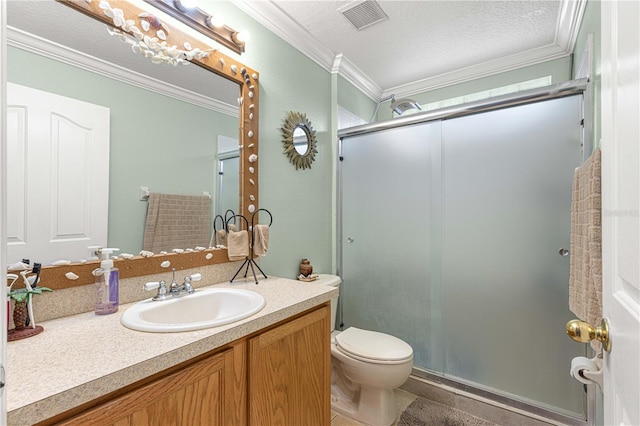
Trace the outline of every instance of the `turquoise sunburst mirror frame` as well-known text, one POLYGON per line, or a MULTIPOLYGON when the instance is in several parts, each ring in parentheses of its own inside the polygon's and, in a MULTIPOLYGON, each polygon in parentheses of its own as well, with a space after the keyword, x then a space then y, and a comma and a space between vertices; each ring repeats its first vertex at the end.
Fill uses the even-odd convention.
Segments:
POLYGON ((282 128, 281 128, 283 135, 284 152, 297 170, 301 169, 311 168, 311 164, 315 159, 315 153, 317 155, 315 131, 304 113, 296 112, 290 112, 282 128))

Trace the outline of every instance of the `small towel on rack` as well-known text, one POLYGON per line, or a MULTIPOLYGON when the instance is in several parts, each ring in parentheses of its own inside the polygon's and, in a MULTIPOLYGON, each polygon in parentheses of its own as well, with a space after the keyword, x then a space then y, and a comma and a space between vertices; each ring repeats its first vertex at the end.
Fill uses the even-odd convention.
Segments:
POLYGON ((209 243, 211 214, 211 199, 207 196, 197 196, 151 193, 149 197, 144 237, 144 250, 155 252, 177 248, 187 248, 199 246, 205 246, 209 243))
POLYGON ((249 242, 248 233, 246 230, 242 230, 238 232, 231 232, 227 235, 228 247, 228 257, 230 261, 243 260, 249 256, 249 242))
POLYGON ((216 246, 227 246, 227 233, 225 229, 221 229, 216 231, 216 246))
MULTIPOLYGON (((216 245, 224 246, 226 247, 228 243, 227 238, 227 230, 223 229, 219 229, 221 230, 217 230, 215 235, 216 239, 216 245)), ((234 224, 229 224, 228 227, 229 232, 235 232, 236 230, 236 225, 234 224)))
MULTIPOLYGON (((590 157, 579 167, 575 170, 572 191, 571 222, 570 270, 569 289, 569 308, 578 318, 594 326, 599 326, 602 319, 602 236, 601 213, 601 151, 597 148, 590 157)), ((599 342, 591 346, 598 351, 600 347, 599 342)))
POLYGON ((269 227, 270 226, 266 225, 259 224, 254 226, 253 251, 254 255, 261 256, 265 256, 267 252, 269 243, 269 227))

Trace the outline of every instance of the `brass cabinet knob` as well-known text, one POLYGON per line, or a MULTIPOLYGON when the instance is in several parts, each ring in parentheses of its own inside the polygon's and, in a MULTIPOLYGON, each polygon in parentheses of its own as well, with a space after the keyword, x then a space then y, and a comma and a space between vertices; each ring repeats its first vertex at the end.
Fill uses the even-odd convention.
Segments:
POLYGON ((611 344, 609 334, 609 325, 606 319, 602 320, 600 327, 594 327, 586 322, 575 319, 570 321, 566 325, 566 332, 572 340, 582 343, 587 343, 594 339, 602 342, 604 348, 608 353, 611 348, 611 344))

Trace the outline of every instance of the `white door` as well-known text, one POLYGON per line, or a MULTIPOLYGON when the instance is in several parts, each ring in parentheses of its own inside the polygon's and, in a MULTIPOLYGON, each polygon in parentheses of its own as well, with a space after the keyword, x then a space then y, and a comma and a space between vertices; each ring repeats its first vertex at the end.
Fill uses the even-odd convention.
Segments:
POLYGON ((612 352, 604 354, 604 425, 640 425, 640 203, 640 24, 640 1, 603 1, 601 5, 602 33, 602 143, 603 233, 603 316, 610 321, 612 352))
MULTIPOLYGON (((6 57, 3 53, 0 57, 0 283, 6 283, 6 251, 3 246, 6 236, 6 221, 5 217, 6 211, 5 205, 6 201, 6 176, 5 171, 6 167, 6 136, 5 132, 6 126, 6 121, 5 117, 6 111, 6 57)), ((0 393, 0 425, 6 425, 6 391, 4 388, 5 379, 4 374, 6 362, 7 330, 7 309, 5 301, 6 299, 6 285, 0 285, 0 380, 1 384, 0 393)), ((6 48, 6 2, 0 2, 0 48, 4 51, 6 48)))
POLYGON ((110 110, 104 107, 15 84, 7 83, 7 240, 8 262, 13 263, 25 258, 44 264, 63 259, 75 261, 89 256, 88 246, 107 246, 107 232, 109 157, 109 128, 110 110))

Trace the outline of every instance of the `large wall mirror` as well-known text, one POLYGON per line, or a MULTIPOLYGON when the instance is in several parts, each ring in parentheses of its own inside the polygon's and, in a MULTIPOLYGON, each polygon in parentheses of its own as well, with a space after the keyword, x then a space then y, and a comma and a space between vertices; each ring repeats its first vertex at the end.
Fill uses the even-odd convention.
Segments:
MULTIPOLYGON (((205 193, 212 195, 212 220, 218 209, 216 200, 227 199, 225 209, 232 205, 236 212, 250 216, 249 209, 258 209, 258 161, 252 161, 249 172, 249 155, 258 153, 258 72, 217 51, 211 51, 208 57, 194 60, 197 65, 158 65, 141 55, 133 53, 130 46, 108 32, 105 24, 111 22, 100 7, 100 2, 62 0, 41 2, 12 1, 7 3, 8 45, 8 82, 31 87, 110 108, 110 133, 108 235, 107 246, 120 248, 122 252, 138 254, 142 248, 147 203, 141 199, 141 186, 155 192, 194 195, 205 193), (238 184, 221 186, 218 180, 218 161, 227 154, 217 152, 219 137, 237 141, 237 165, 233 177, 226 173, 225 180, 235 180, 238 184), (223 190, 237 192, 221 194, 223 190)), ((93 279, 89 272, 97 266, 90 262, 46 269, 48 287, 57 288, 91 283, 93 279), (72 270, 82 277, 75 281, 68 281, 63 275, 72 270)), ((171 254, 172 265, 178 269, 228 261, 225 250, 217 250, 206 260, 204 254, 171 254)), ((162 255, 155 258, 136 258, 119 265, 123 277, 159 272, 162 255)), ((210 49, 205 43, 189 38, 168 20, 163 22, 171 28, 166 42, 183 48, 187 41, 192 48, 210 49)), ((137 5, 127 1, 111 0, 111 7, 123 9, 126 17, 137 21, 141 12, 148 11, 163 16, 149 5, 137 5)), ((59 258, 53 255, 43 265, 59 258)))

